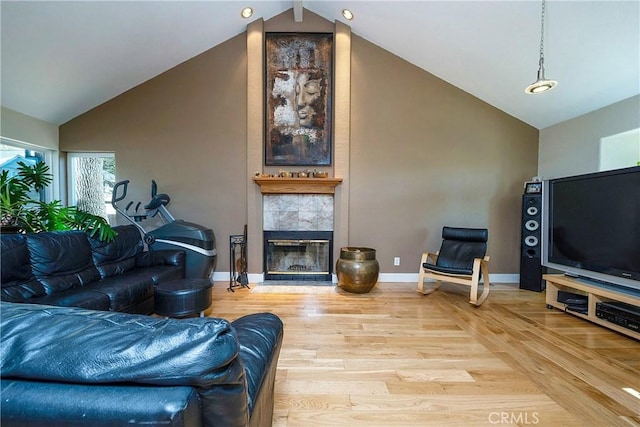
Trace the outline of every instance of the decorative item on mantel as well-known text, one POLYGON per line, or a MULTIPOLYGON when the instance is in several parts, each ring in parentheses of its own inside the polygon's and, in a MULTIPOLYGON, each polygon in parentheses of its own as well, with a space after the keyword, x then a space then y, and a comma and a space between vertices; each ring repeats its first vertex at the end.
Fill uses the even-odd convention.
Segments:
POLYGON ((342 182, 342 178, 329 177, 327 172, 321 172, 316 170, 310 171, 289 172, 281 170, 276 174, 267 174, 256 172, 253 178, 254 182, 260 186, 262 194, 334 194, 336 186, 342 182))
POLYGON ((255 177, 259 177, 266 178, 270 177, 291 178, 328 178, 328 172, 324 171, 318 171, 317 169, 309 170, 310 169, 299 171, 289 171, 280 169, 277 174, 268 174, 257 172, 255 173, 255 177))

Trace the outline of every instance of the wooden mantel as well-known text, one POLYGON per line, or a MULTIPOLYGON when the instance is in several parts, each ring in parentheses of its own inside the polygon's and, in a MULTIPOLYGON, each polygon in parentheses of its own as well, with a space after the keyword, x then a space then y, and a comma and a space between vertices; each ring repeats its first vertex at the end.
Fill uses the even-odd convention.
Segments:
POLYGON ((296 178, 274 177, 254 177, 253 179, 256 184, 260 186, 262 194, 334 194, 336 186, 342 182, 342 178, 296 178))

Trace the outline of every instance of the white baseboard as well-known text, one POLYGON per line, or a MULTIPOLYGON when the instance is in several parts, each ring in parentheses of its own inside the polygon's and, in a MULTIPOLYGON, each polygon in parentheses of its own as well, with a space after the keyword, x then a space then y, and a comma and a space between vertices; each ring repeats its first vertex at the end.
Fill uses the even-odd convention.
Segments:
MULTIPOLYGON (((378 281, 381 282, 417 282, 418 278, 418 273, 380 273, 378 281)), ((519 274, 490 274, 490 279, 492 283, 519 283, 519 274)), ((230 272, 214 272, 213 277, 213 281, 217 281, 222 282, 230 280, 230 272)), ((249 274, 248 277, 250 283, 259 283, 264 281, 264 274, 249 274)), ((334 273, 331 280, 335 283, 337 283, 337 278, 334 273)))
MULTIPOLYGON (((418 278, 418 273, 379 273, 379 282, 417 282, 418 278)), ((519 283, 519 274, 491 274, 489 275, 491 283, 519 283)))
MULTIPOLYGON (((230 282, 230 272, 214 272, 212 279, 215 282, 230 282)), ((248 274, 249 283, 259 283, 263 281, 264 275, 262 274, 248 274)))
POLYGON ((513 273, 515 274, 489 274, 491 282, 494 283, 512 283, 519 284, 520 280, 520 276, 521 275, 513 273))

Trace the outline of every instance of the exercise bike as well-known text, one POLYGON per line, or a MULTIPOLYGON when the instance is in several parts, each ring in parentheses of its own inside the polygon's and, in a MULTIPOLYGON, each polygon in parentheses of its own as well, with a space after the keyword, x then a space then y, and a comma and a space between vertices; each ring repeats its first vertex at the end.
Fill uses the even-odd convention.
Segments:
POLYGON ((157 183, 152 179, 151 201, 143 207, 145 213, 139 213, 140 201, 137 205, 133 216, 128 211, 134 202, 129 202, 124 210, 116 204, 126 198, 129 180, 117 182, 113 188, 111 204, 116 211, 138 228, 149 250, 178 249, 185 251, 186 257, 185 270, 185 278, 207 278, 211 280, 211 276, 215 268, 217 253, 215 247, 215 236, 213 230, 200 225, 182 220, 175 219, 166 207, 170 201, 170 197, 165 193, 157 194, 157 183), (142 220, 159 216, 163 224, 157 228, 147 231, 141 224, 142 220))

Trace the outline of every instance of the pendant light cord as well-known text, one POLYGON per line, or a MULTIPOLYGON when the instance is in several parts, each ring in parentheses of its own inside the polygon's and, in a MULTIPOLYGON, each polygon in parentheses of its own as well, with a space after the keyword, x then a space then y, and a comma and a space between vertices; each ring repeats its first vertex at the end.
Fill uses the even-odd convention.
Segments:
POLYGON ((542 68, 544 61, 544 31, 545 11, 546 7, 545 6, 545 0, 542 0, 541 22, 541 34, 540 51, 540 55, 539 64, 542 68))

